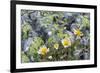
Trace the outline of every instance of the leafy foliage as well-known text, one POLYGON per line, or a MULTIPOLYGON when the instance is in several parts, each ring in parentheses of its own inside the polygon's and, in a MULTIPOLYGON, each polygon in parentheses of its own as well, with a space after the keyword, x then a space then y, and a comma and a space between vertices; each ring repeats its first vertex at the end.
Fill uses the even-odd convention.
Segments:
POLYGON ((29 58, 27 57, 28 56, 23 53, 21 53, 21 57, 22 63, 28 63, 29 62, 29 58))
POLYGON ((26 23, 27 24, 23 24, 22 29, 22 39, 27 39, 28 37, 29 30, 30 32, 31 30, 31 26, 30 25, 26 23))

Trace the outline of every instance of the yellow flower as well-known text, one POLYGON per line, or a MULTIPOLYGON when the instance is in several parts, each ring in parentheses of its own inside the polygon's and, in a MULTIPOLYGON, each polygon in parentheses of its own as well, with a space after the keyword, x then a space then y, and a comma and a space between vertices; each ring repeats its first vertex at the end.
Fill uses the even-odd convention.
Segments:
POLYGON ((59 48, 59 44, 54 44, 54 48, 57 49, 59 48))
POLYGON ((48 51, 49 53, 49 48, 45 47, 47 46, 42 46, 42 48, 41 46, 38 52, 38 53, 42 55, 46 55, 47 53, 48 51))
POLYGON ((63 48, 66 48, 70 46, 71 46, 71 40, 66 38, 61 41, 63 46, 65 47, 63 48))
POLYGON ((83 34, 79 29, 75 29, 74 32, 74 34, 80 37, 81 36, 83 36, 83 34))

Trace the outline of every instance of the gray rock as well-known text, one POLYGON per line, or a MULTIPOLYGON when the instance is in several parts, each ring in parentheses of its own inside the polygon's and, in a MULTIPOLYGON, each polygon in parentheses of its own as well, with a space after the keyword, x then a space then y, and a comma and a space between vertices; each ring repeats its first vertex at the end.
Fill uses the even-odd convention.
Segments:
POLYGON ((22 41, 22 49, 25 53, 26 52, 28 51, 31 44, 33 40, 34 39, 29 37, 28 39, 22 41))
POLYGON ((83 37, 80 41, 80 43, 86 46, 89 45, 89 38, 85 37, 83 37))

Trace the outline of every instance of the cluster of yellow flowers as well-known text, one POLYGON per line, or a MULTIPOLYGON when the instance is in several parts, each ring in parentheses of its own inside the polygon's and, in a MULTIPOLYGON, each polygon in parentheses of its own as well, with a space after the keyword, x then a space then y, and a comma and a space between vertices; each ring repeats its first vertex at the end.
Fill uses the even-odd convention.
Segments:
MULTIPOLYGON (((64 48, 70 47, 72 43, 71 44, 71 39, 69 38, 65 38, 61 40, 61 42, 64 48)), ((46 55, 49 51, 49 48, 45 47, 47 46, 42 46, 42 48, 41 46, 38 52, 38 53, 42 55, 46 55)), ((75 29, 77 30, 74 30, 74 34, 78 36, 78 37, 83 36, 83 34, 79 29, 75 29)), ((53 47, 57 50, 59 48, 59 44, 57 43, 55 43, 53 47)))
MULTIPOLYGON (((65 49, 66 48, 68 47, 71 46, 71 40, 68 38, 69 39, 65 38, 62 40, 61 41, 61 42, 65 49)), ((42 48, 41 46, 38 52, 38 53, 42 55, 46 55, 49 51, 49 48, 45 47, 47 46, 42 46, 42 48)), ((57 49, 59 48, 59 44, 57 42, 55 45, 54 43, 54 48, 57 49)))

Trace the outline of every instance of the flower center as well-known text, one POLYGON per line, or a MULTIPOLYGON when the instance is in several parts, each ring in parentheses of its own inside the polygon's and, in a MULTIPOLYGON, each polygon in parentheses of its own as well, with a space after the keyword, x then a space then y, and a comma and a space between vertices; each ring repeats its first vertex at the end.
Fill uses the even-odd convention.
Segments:
POLYGON ((83 34, 81 31, 77 29, 78 30, 74 30, 75 35, 80 36, 84 35, 83 34))
POLYGON ((44 55, 47 53, 47 48, 43 47, 42 49, 41 47, 41 54, 44 55))
POLYGON ((69 45, 69 41, 65 39, 63 44, 66 46, 69 45))

